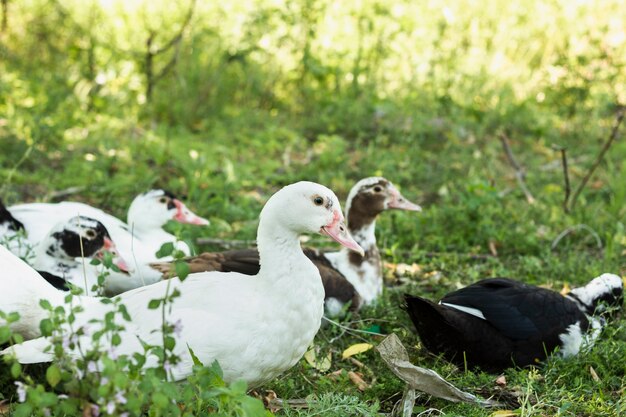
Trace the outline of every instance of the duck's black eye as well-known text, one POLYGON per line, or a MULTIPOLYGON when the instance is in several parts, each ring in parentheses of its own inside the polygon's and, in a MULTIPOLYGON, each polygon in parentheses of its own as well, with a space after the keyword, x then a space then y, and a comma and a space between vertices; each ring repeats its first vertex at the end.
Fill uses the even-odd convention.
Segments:
POLYGON ((375 186, 374 189, 375 192, 380 192, 382 191, 382 187, 378 186, 375 186))
POLYGON ((95 238, 96 236, 96 232, 93 230, 90 229, 86 231, 86 236, 91 239, 95 238))
POLYGON ((167 203, 168 200, 167 197, 161 197, 159 200, 159 202, 164 204, 167 203))
POLYGON ((324 199, 320 196, 318 196, 314 198, 313 201, 315 205, 319 206, 323 205, 324 201, 324 199))

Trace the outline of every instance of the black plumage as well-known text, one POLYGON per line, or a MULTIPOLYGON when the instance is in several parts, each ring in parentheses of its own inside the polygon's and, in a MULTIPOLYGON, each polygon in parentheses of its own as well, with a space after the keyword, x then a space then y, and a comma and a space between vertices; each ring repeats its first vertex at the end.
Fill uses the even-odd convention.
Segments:
POLYGON ((24 225, 13 216, 7 209, 4 205, 0 199, 0 225, 4 225, 9 230, 16 232, 21 230, 25 230, 24 225))
MULTIPOLYGON (((585 307, 572 297, 566 297, 556 292, 505 278, 492 278, 483 280, 448 294, 437 304, 420 297, 405 295, 406 309, 418 332, 424 346, 434 354, 442 354, 447 359, 459 365, 477 366, 487 371, 498 371, 514 365, 521 366, 537 364, 558 347, 564 348, 563 335, 569 332, 585 334, 590 328, 590 318, 584 313, 585 307)), ((596 297, 621 305, 621 280, 613 287, 596 297), (605 294, 615 295, 610 297, 605 294)))
POLYGON ((70 289, 66 280, 62 278, 45 271, 37 271, 46 281, 56 288, 63 291, 69 291, 70 289))

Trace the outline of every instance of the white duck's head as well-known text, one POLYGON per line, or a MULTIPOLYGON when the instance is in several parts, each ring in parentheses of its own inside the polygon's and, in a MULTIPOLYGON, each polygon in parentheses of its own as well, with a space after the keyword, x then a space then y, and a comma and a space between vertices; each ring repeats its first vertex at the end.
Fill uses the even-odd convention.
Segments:
POLYGON ((318 233, 325 234, 344 246, 362 254, 363 250, 354 240, 346 227, 340 204, 335 194, 325 186, 315 183, 306 181, 302 181, 284 187, 273 195, 268 201, 261 212, 260 232, 262 224, 264 229, 275 229, 285 230, 294 235, 305 233, 318 233))
POLYGON ((127 220, 130 227, 140 231, 144 231, 160 228, 171 220, 182 223, 197 225, 208 225, 209 221, 193 213, 183 202, 178 199, 170 192, 160 189, 155 189, 139 195, 134 199, 129 208, 127 220))
POLYGON ((83 216, 77 216, 69 219, 54 226, 44 240, 39 244, 40 250, 49 256, 60 261, 72 261, 77 258, 94 258, 102 260, 109 253, 112 258, 112 263, 118 267, 122 272, 128 272, 128 267, 125 261, 119 254, 105 226, 99 221, 89 217, 83 216))

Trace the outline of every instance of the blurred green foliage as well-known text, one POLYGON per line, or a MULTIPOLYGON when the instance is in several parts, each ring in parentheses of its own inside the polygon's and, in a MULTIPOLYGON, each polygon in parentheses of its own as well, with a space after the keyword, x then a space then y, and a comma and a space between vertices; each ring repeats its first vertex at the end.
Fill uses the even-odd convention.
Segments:
MULTIPOLYGON (((578 285, 603 271, 626 273, 626 144, 621 133, 570 213, 563 212, 564 182, 558 147, 566 147, 572 188, 578 185, 609 135, 618 109, 626 104, 626 9, 619 0, 429 1, 232 0, 226 2, 142 0, 7 0, 6 25, 0 32, 0 194, 8 204, 29 200, 81 199, 123 217, 132 196, 153 186, 165 187, 188 198, 190 207, 213 222, 209 229, 171 225, 187 241, 203 235, 228 239, 254 239, 259 210, 268 196, 281 185, 301 179, 323 182, 343 197, 358 178, 383 174, 426 209, 421 214, 387 213, 378 221, 377 236, 386 261, 416 263, 439 278, 417 280, 386 293, 379 305, 361 313, 416 346, 407 318, 399 308, 401 291, 418 291, 436 296, 489 275, 504 275, 560 289, 563 283, 578 285), (505 132, 537 203, 528 205, 497 137, 505 132), (585 223, 601 240, 601 250, 592 234, 571 227, 585 223), (58 197, 55 193, 78 185, 81 193, 58 197), (557 237, 566 232, 554 249, 550 248, 557 237)), ((552 361, 544 367, 542 379, 528 369, 507 371, 512 389, 523 393, 522 415, 610 415, 626 408, 623 391, 625 380, 623 356, 626 337, 623 331, 616 331, 594 351, 578 361, 552 361), (602 370, 602 384, 585 378, 590 362, 602 370)), ((379 382, 360 394, 343 374, 338 383, 301 364, 284 377, 267 385, 286 399, 330 391, 362 396, 369 406, 379 401, 382 410, 389 412, 403 387, 372 352, 365 355, 379 382)), ((463 387, 478 390, 494 385, 489 375, 460 371, 414 347, 410 354, 463 387)), ((453 415, 485 415, 483 410, 421 398, 417 409, 437 408, 453 415)), ((355 400, 340 396, 323 398, 338 412, 355 400)), ((337 353, 356 339, 347 335, 327 348, 337 353)), ((337 336, 340 330, 331 327, 318 336, 318 344, 337 336)))

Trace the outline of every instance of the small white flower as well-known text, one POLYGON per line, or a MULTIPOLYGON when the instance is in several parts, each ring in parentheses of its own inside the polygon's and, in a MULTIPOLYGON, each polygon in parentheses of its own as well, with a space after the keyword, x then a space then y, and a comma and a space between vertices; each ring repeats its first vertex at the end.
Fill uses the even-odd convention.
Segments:
POLYGON ((17 387, 18 401, 22 404, 26 399, 27 390, 27 386, 23 383, 19 381, 14 382, 17 387))
POLYGON ((122 391, 118 391, 115 396, 116 401, 120 404, 126 404, 127 402, 127 400, 122 391))
POLYGON ((87 364, 87 370, 89 373, 93 373, 97 372, 97 365, 95 361, 89 361, 87 364))
POLYGON ((116 360, 118 357, 119 356, 116 350, 115 346, 111 346, 107 351, 108 357, 114 360, 116 360))
POLYGON ((112 415, 115 411, 116 406, 115 402, 111 401, 109 401, 106 406, 106 408, 107 414, 112 415))
POLYGON ((179 319, 174 323, 173 328, 173 333, 174 333, 176 337, 180 337, 183 328, 182 321, 183 320, 179 319))
POLYGON ((84 336, 90 336, 91 334, 91 332, 90 328, 88 324, 84 324, 81 328, 84 336))

